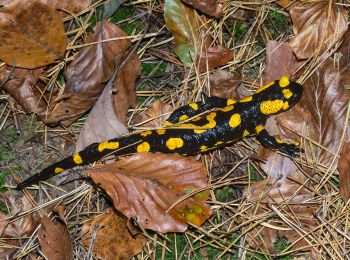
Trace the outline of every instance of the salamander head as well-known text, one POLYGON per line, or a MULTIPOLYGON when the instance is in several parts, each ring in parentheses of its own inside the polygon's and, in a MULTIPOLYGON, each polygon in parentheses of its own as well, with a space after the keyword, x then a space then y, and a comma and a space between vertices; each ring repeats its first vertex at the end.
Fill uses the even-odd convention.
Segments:
POLYGON ((283 76, 278 80, 274 81, 264 86, 256 91, 259 101, 259 108, 261 113, 265 115, 272 115, 280 113, 288 110, 296 104, 300 99, 302 95, 303 90, 303 86, 295 82, 290 81, 287 76, 283 76))

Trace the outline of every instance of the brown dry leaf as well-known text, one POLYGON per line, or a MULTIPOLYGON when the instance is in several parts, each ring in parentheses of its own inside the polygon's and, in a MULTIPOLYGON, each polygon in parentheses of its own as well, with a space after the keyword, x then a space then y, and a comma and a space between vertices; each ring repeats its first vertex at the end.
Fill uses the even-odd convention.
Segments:
POLYGON ((239 95, 237 91, 237 87, 238 87, 242 80, 241 76, 237 74, 232 75, 229 71, 219 70, 214 72, 214 73, 210 75, 210 95, 224 98, 239 99, 239 95))
POLYGON ((130 107, 135 107, 137 103, 136 91, 135 84, 137 79, 141 73, 141 63, 138 55, 134 52, 125 60, 124 60, 116 79, 113 84, 114 89, 118 92, 112 96, 113 100, 113 104, 114 110, 118 118, 123 124, 127 124, 127 112, 130 107))
POLYGON ((140 153, 119 161, 111 165, 106 165, 92 168, 85 172, 92 177, 93 181, 101 186, 112 199, 115 207, 117 209, 129 218, 134 218, 139 224, 145 228, 164 233, 169 232, 184 232, 187 228, 187 222, 200 227, 204 221, 210 217, 211 213, 210 209, 204 202, 208 197, 208 191, 203 191, 196 194, 178 204, 167 213, 166 212, 169 208, 183 196, 201 188, 207 187, 206 177, 207 175, 206 169, 203 164, 190 157, 186 158, 177 154, 157 154, 140 153))
MULTIPOLYGON (((284 179, 278 181, 269 179, 261 181, 247 189, 245 192, 248 200, 256 204, 259 209, 253 209, 246 211, 250 218, 255 215, 260 215, 269 214, 272 205, 282 214, 298 227, 305 234, 312 231, 318 225, 316 220, 313 215, 320 205, 313 198, 313 194, 303 187, 298 184, 289 182, 288 180, 284 179)), ((296 242, 293 246, 293 251, 310 245, 304 238, 300 239, 301 235, 284 222, 277 218, 270 218, 261 224, 264 227, 255 228, 249 232, 250 236, 247 237, 248 242, 252 248, 265 249, 273 254, 275 241, 280 237, 286 237, 291 244, 296 242), (265 224, 276 227, 274 229, 267 227, 265 224)), ((272 208, 273 211, 278 212, 272 208)))
POLYGON ((157 101, 153 103, 152 107, 151 107, 137 115, 135 117, 133 121, 133 124, 139 124, 137 123, 147 122, 141 125, 147 127, 161 127, 166 120, 174 109, 168 103, 158 100, 157 101))
POLYGON ((52 63, 58 59, 62 59, 68 43, 66 39, 62 20, 59 14, 54 9, 49 6, 36 1, 18 1, 1 7, 0 18, 0 36, 1 40, 0 49, 0 58, 9 65, 31 69, 37 68, 52 63))
POLYGON ((135 227, 127 225, 126 218, 118 215, 114 212, 112 208, 108 208, 105 214, 95 217, 91 220, 85 222, 80 232, 82 242, 84 243, 87 248, 90 246, 92 236, 96 231, 96 237, 93 245, 93 257, 96 259, 129 259, 141 252, 147 241, 143 234, 138 232, 135 227))
POLYGON ((66 11, 73 13, 78 13, 84 10, 89 6, 91 5, 92 1, 93 0, 81 0, 77 1, 65 0, 40 0, 40 2, 51 6, 53 8, 57 10, 61 10, 66 11))
POLYGON ((86 120, 83 128, 79 135, 76 147, 76 151, 80 151, 91 144, 96 142, 100 142, 114 138, 128 133, 126 126, 120 121, 113 108, 112 93, 113 86, 107 86, 104 90, 100 96, 98 100, 90 112, 86 120))
POLYGON ((1 240, 0 238, 1 243, 0 250, 0 259, 12 259, 14 254, 16 251, 16 247, 20 245, 18 240, 11 239, 14 238, 8 234, 10 232, 4 232, 5 230, 8 226, 8 222, 5 220, 6 216, 4 213, 0 212, 0 234, 1 240))
POLYGON ((234 54, 234 52, 227 48, 222 46, 217 45, 217 46, 210 47, 202 51, 200 56, 198 60, 198 69, 200 73, 213 70, 214 68, 225 65, 233 58, 234 54))
MULTIPOLYGON (((66 76, 67 82, 64 92, 57 102, 48 118, 47 123, 54 124, 60 122, 68 126, 87 111, 94 104, 105 87, 105 83, 109 80, 116 66, 120 63, 123 56, 130 44, 130 41, 126 39, 121 39, 90 45, 85 47, 80 50, 73 62, 69 64, 66 70, 66 76)), ((94 28, 94 33, 88 36, 85 43, 97 42, 111 38, 124 37, 128 35, 115 25, 105 20, 98 23, 94 28)))
POLYGON ((263 75, 263 83, 265 84, 272 81, 280 78, 281 76, 286 75, 293 79, 293 76, 297 69, 302 66, 302 63, 297 61, 288 43, 284 43, 275 41, 268 41, 266 48, 266 66, 263 75))
POLYGON ((288 10, 290 10, 291 7, 296 4, 300 2, 293 0, 278 0, 276 1, 275 2, 275 3, 288 10))
POLYGON ((318 0, 316 1, 303 3, 294 5, 290 10, 290 14, 293 21, 293 30, 295 37, 290 40, 289 43, 296 56, 300 59, 307 59, 331 46, 342 38, 348 27, 348 15, 349 11, 345 8, 336 4, 332 1, 324 0, 318 0))
POLYGON ((196 9, 210 16, 215 16, 213 17, 220 18, 222 15, 222 4, 220 4, 215 0, 182 0, 183 2, 192 6, 196 9))
POLYGON ((45 88, 44 84, 38 82, 39 77, 43 70, 42 68, 31 70, 16 68, 12 71, 12 69, 6 65, 0 68, 0 81, 2 85, 5 80, 9 80, 3 85, 3 89, 15 99, 23 108, 25 112, 29 113, 33 113, 37 114, 40 119, 45 120, 45 117, 48 104, 48 95, 44 95, 45 88))
POLYGON ((73 259, 73 251, 72 244, 69 232, 66 226, 60 223, 54 224, 50 218, 45 215, 41 220, 41 226, 38 232, 38 238, 41 249, 46 257, 51 260, 61 260, 65 259, 69 260, 73 259))
POLYGON ((236 2, 229 3, 235 6, 233 7, 238 7, 232 10, 234 10, 232 13, 231 12, 229 17, 235 20, 245 21, 255 16, 256 11, 250 9, 254 9, 258 7, 250 2, 254 2, 254 0, 243 0, 236 3, 236 2), (248 3, 245 8, 245 3, 248 3))
POLYGON ((345 202, 350 198, 350 144, 349 142, 345 144, 344 145, 340 154, 340 158, 338 162, 339 178, 339 191, 342 197, 345 202))

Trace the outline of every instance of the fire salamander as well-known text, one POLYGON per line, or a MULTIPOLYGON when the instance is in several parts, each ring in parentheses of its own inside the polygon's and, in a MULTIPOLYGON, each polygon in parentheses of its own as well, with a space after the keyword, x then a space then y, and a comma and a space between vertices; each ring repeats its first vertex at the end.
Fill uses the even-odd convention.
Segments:
POLYGON ((238 101, 214 97, 208 97, 205 103, 194 102, 175 110, 164 124, 164 128, 144 131, 140 133, 135 133, 99 143, 92 144, 84 150, 46 168, 41 172, 31 177, 16 186, 20 189, 47 179, 68 169, 75 167, 89 164, 109 154, 122 155, 132 153, 150 152, 177 153, 188 156, 206 152, 226 145, 246 137, 256 136, 260 143, 267 148, 280 151, 294 158, 300 151, 299 144, 284 142, 277 137, 270 136, 264 127, 268 117, 286 111, 298 102, 304 90, 300 84, 290 81, 288 77, 284 76, 277 80, 272 82, 258 89, 254 95, 246 97, 238 101))

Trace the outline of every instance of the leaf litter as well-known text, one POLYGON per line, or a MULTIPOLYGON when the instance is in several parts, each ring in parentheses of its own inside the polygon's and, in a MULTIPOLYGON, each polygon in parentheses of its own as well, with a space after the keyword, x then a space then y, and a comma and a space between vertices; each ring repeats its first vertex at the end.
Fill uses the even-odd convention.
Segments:
MULTIPOLYGON (((286 74, 304 85, 303 99, 293 109, 270 120, 267 127, 286 140, 300 141, 305 152, 294 160, 277 153, 259 148, 254 139, 248 139, 198 158, 184 158, 177 155, 139 154, 123 158, 113 164, 92 167, 86 171, 95 183, 73 179, 58 186, 50 182, 28 190, 36 204, 17 213, 13 204, 9 204, 10 213, 0 216, 5 224, 18 219, 26 220, 50 214, 55 205, 63 204, 66 210, 57 219, 61 226, 46 222, 53 237, 71 233, 72 239, 67 248, 73 248, 72 253, 59 250, 60 257, 94 257, 98 259, 109 259, 111 253, 121 258, 138 254, 138 258, 177 258, 203 256, 212 259, 224 257, 257 259, 298 255, 314 258, 345 259, 349 248, 348 230, 347 147, 342 145, 348 141, 348 112, 347 71, 348 65, 347 6, 321 0, 312 2, 277 1, 285 10, 271 3, 241 2, 219 3, 215 1, 167 1, 163 4, 145 2, 123 3, 111 21, 96 22, 96 9, 104 8, 105 1, 81 1, 81 6, 64 3, 48 7, 45 1, 28 1, 28 8, 12 8, 18 3, 6 1, 1 17, 8 29, 2 31, 8 41, 22 36, 24 41, 6 42, 1 73, 2 91, 0 97, 0 130, 5 132, 14 125, 15 133, 5 133, 16 141, 16 133, 21 139, 28 130, 36 133, 23 141, 28 148, 18 151, 12 160, 7 150, 0 150, 0 157, 5 153, 11 165, 27 160, 35 164, 17 174, 23 179, 59 158, 59 139, 75 141, 81 131, 78 143, 80 147, 130 130, 159 127, 174 108, 202 98, 204 94, 238 98, 254 91, 264 83, 286 74), (148 239, 134 245, 129 242, 126 252, 115 251, 114 241, 129 235, 133 239, 142 233, 148 239), (119 221, 123 230, 105 229, 116 217, 114 209, 131 219, 119 221), (122 65, 124 53, 140 40, 135 58, 122 65), (38 6, 44 13, 36 15, 32 23, 23 24, 23 18, 33 12, 32 5, 38 6), (65 31, 46 41, 46 32, 64 25, 65 31), (119 63, 120 67, 114 86, 105 87, 119 63), (138 30, 137 23, 151 25, 147 32, 138 30), (141 80, 136 81, 138 74, 138 58, 141 62, 141 80), (36 56, 25 51, 27 47, 41 54, 36 56), (35 113, 39 119, 29 118, 24 113, 35 113), (169 231, 182 232, 181 236, 163 233, 169 231), (75 231, 80 228, 88 231, 88 235, 75 231), (120 10, 132 10, 126 17, 120 10), (34 22, 43 18, 39 28, 34 22), (124 227, 137 225, 141 230, 124 227), (283 248, 279 246, 285 239, 287 243, 283 248), (81 12, 73 17, 68 12, 81 12), (16 21, 19 26, 13 26, 10 21, 16 21), (44 36, 42 45, 36 43, 44 36), (52 13, 53 20, 45 18, 52 13), (157 170, 168 173, 162 175, 157 170)), ((39 248, 37 227, 30 220, 28 233, 20 233, 1 244, 1 255, 22 257, 49 254, 42 240, 39 248)), ((6 180, 10 188, 15 182, 11 175, 6 180)))

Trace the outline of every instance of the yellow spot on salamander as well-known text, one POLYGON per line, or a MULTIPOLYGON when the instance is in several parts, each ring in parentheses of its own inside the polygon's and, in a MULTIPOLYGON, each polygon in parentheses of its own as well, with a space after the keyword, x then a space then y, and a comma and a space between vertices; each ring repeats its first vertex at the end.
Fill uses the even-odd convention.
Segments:
POLYGON ((184 143, 183 139, 179 138, 170 138, 166 141, 166 145, 169 150, 174 150, 178 148, 181 148, 182 147, 184 143))
POLYGON ((296 142, 294 143, 296 146, 300 146, 300 142, 296 142))
MULTIPOLYGON (((215 127, 216 125, 216 121, 213 119, 215 118, 217 114, 215 112, 211 112, 210 114, 206 116, 206 118, 208 121, 208 123, 201 127, 206 128, 207 128, 211 129, 215 127)), ((198 134, 202 133, 206 131, 206 129, 196 129, 195 128, 194 133, 198 134)))
POLYGON ((294 94, 289 90, 291 89, 283 89, 282 92, 285 98, 288 99, 294 94))
POLYGON ((272 101, 268 100, 269 101, 265 101, 260 104, 260 110, 262 114, 268 115, 277 113, 283 108, 284 104, 283 100, 276 100, 272 101))
POLYGON ((195 122, 200 120, 202 118, 200 117, 196 117, 191 120, 191 121, 195 122))
POLYGON ((286 76, 282 76, 279 81, 279 86, 283 88, 284 87, 288 86, 290 83, 289 78, 286 76))
POLYGON ((240 125, 241 123, 241 118, 240 114, 236 113, 237 114, 233 114, 230 119, 229 122, 229 126, 233 128, 234 128, 240 125))
POLYGON ((159 129, 155 131, 159 134, 157 135, 161 135, 165 134, 166 130, 164 129, 159 129))
POLYGON ((252 96, 248 96, 244 98, 239 101, 241 103, 248 102, 252 100, 254 98, 252 96))
POLYGON ((223 108, 221 108, 218 110, 225 112, 227 112, 233 110, 234 107, 231 105, 227 106, 223 108))
POLYGON ((270 82, 267 84, 256 90, 256 93, 259 93, 270 87, 274 84, 274 81, 273 81, 271 82, 270 82))
POLYGON ((82 164, 83 162, 83 160, 79 154, 80 153, 76 153, 74 154, 73 155, 73 160, 75 164, 82 164))
POLYGON ((186 115, 182 115, 179 119, 179 122, 181 122, 186 120, 190 117, 186 115))
POLYGON ((289 103, 288 102, 284 102, 283 106, 283 110, 287 110, 289 107, 289 103))
POLYGON ((56 167, 54 170, 55 174, 58 174, 64 171, 64 169, 59 167, 56 167))
POLYGON ((260 125, 256 127, 255 130, 257 134, 258 134, 263 130, 266 128, 262 125, 260 125))
POLYGON ((139 134, 144 137, 145 137, 152 134, 152 131, 148 131, 150 130, 142 132, 139 134))
POLYGON ((171 122, 167 121, 166 120, 163 124, 163 126, 167 126, 165 127, 170 126, 173 124, 171 122))
POLYGON ((119 142, 113 142, 103 141, 105 142, 101 142, 98 146, 98 151, 101 152, 106 149, 114 150, 119 148, 119 142))
POLYGON ((215 142, 215 146, 218 146, 224 143, 222 141, 218 141, 216 144, 215 142))
POLYGON ((187 104, 194 110, 198 110, 198 104, 194 102, 187 104))
POLYGON ((138 153, 145 152, 149 152, 150 150, 150 144, 148 142, 144 142, 140 144, 137 146, 137 151, 138 153))
POLYGON ((280 144, 284 143, 283 142, 280 138, 276 137, 275 138, 276 142, 280 144))
POLYGON ((204 145, 203 144, 200 148, 201 151, 204 152, 202 151, 207 151, 208 147, 204 145))
POLYGON ((245 137, 249 136, 250 133, 248 132, 250 131, 244 130, 243 135, 243 137, 245 137))
POLYGON ((232 99, 227 99, 227 106, 232 105, 236 103, 238 102, 232 99))

